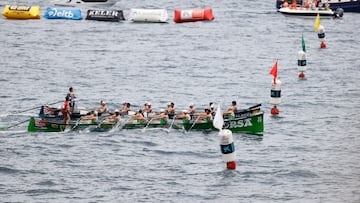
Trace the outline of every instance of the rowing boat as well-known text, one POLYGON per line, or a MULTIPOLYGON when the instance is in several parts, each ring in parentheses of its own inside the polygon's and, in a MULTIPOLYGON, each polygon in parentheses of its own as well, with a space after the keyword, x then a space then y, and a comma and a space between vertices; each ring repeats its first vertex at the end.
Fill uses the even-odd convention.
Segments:
MULTIPOLYGON (((218 130, 213 125, 213 120, 199 120, 195 118, 189 120, 183 119, 166 119, 154 120, 148 117, 146 121, 134 120, 127 118, 122 118, 119 123, 104 123, 101 118, 97 121, 83 121, 80 119, 72 119, 69 124, 65 124, 61 118, 39 117, 31 117, 28 127, 28 132, 59 132, 67 130, 77 130, 88 129, 91 131, 106 131, 112 129, 143 129, 152 128, 173 129, 189 131, 195 130, 199 131, 214 131, 218 130)), ((228 129, 234 132, 242 132, 260 134, 263 132, 264 128, 263 116, 264 112, 262 112, 259 107, 236 112, 234 116, 225 117, 224 122, 223 129, 228 129)))

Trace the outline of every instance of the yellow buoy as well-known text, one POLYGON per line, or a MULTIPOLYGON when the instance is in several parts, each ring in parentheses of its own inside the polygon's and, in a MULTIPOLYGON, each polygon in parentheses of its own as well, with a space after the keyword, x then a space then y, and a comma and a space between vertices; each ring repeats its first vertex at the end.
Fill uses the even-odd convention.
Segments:
POLYGON ((2 13, 2 15, 9 19, 40 19, 40 7, 38 6, 25 6, 9 5, 5 5, 5 7, 2 13))

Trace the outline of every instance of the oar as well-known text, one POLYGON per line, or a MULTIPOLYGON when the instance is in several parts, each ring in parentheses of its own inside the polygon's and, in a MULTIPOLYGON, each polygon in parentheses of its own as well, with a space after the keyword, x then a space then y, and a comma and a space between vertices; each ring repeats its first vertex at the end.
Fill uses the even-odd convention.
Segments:
POLYGON ((199 120, 200 116, 198 116, 188 131, 190 132, 191 130, 195 125, 198 120, 199 120))
POLYGON ((258 104, 248 108, 249 109, 257 108, 257 107, 261 106, 261 102, 260 104, 258 104))
POLYGON ((72 130, 73 130, 79 125, 82 120, 81 118, 80 118, 71 129, 72 130))
POLYGON ((142 129, 142 132, 146 132, 145 131, 149 125, 153 120, 155 118, 151 118, 147 123, 145 127, 145 128, 142 129))
POLYGON ((174 123, 175 119, 176 116, 174 114, 174 116, 171 123, 169 129, 168 127, 168 131, 169 133, 174 123))
POLYGON ((15 127, 28 121, 30 120, 28 119, 23 121, 22 121, 13 125, 6 127, 1 127, 0 129, 1 131, 5 131, 11 128, 15 127))
MULTIPOLYGON (((38 106, 36 107, 35 107, 24 110, 16 112, 12 113, 14 114, 17 114, 22 113, 36 109, 41 107, 42 106, 38 106)), ((50 103, 47 105, 52 105, 55 104, 60 103, 63 101, 58 101, 56 102, 50 103)))

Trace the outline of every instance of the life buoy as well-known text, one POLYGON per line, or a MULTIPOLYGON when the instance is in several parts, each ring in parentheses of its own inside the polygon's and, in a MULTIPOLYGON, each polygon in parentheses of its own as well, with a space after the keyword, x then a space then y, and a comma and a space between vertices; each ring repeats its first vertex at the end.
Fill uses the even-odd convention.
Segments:
POLYGON ((205 21, 209 21, 214 20, 214 18, 213 13, 211 8, 206 8, 208 9, 189 10, 175 10, 174 18, 174 22, 179 23, 186 22, 205 21))
POLYGON ((40 7, 38 6, 25 6, 9 5, 5 5, 5 7, 2 13, 3 16, 9 19, 40 19, 40 7))

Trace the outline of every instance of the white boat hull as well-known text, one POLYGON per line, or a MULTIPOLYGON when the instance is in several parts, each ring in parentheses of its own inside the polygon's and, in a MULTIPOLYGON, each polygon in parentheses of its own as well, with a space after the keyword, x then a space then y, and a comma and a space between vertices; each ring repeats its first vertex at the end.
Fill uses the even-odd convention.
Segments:
POLYGON ((92 7, 107 6, 111 6, 115 4, 118 0, 54 0, 53 3, 54 6, 63 7, 82 7, 87 6, 92 7))

